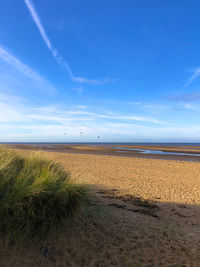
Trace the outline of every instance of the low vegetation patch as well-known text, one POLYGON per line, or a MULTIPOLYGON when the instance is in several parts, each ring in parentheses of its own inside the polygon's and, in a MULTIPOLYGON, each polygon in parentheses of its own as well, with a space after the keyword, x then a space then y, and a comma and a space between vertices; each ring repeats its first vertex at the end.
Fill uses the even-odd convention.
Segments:
POLYGON ((22 241, 28 241, 35 242, 43 238, 56 229, 58 229, 76 212, 78 207, 87 200, 87 196, 86 187, 72 184, 67 173, 62 168, 58 163, 51 162, 40 156, 22 157, 11 151, 0 149, 0 233, 4 236, 7 243, 13 242, 18 244, 22 241))

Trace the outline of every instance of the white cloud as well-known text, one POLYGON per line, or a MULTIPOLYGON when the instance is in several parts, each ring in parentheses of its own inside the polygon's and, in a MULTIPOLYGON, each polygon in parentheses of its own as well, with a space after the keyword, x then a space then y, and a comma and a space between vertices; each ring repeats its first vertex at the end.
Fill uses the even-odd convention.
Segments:
MULTIPOLYGON (((53 56, 57 62, 61 67, 65 69, 65 70, 73 81, 81 83, 84 83, 96 85, 105 83, 94 79, 88 79, 83 77, 79 77, 74 75, 70 66, 63 58, 58 52, 55 47, 54 48, 43 26, 39 17, 31 0, 24 0, 27 7, 30 12, 31 15, 33 20, 37 27, 43 40, 53 56)), ((107 83, 107 78, 106 81, 107 83)))

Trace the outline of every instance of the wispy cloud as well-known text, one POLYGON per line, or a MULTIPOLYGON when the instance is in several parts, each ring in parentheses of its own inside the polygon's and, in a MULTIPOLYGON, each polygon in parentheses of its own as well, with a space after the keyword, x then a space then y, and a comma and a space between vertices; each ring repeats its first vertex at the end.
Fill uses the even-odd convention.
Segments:
POLYGON ((175 101, 180 101, 184 102, 189 101, 200 101, 200 91, 197 91, 189 94, 175 95, 173 95, 168 97, 170 100, 175 101))
POLYGON ((134 105, 141 105, 143 103, 139 102, 132 102, 129 104, 134 105))
POLYGON ((96 140, 97 136, 100 135, 102 140, 107 141, 119 138, 129 140, 126 138, 145 137, 161 138, 159 136, 166 133, 168 134, 174 131, 177 133, 176 130, 178 126, 171 123, 160 121, 155 118, 141 116, 137 116, 133 114, 115 112, 111 111, 97 112, 98 109, 91 110, 91 107, 82 105, 67 104, 66 106, 55 103, 51 105, 34 105, 29 101, 25 99, 20 99, 16 95, 10 98, 8 93, 0 94, 0 141, 57 141, 66 141, 66 137, 68 141, 76 141, 80 139, 80 131, 84 132, 83 140, 96 140), (67 137, 63 135, 67 132, 67 137))
POLYGON ((82 93, 84 89, 83 86, 78 86, 80 87, 70 87, 70 89, 76 91, 81 94, 82 93))
POLYGON ((87 109, 87 106, 85 105, 76 105, 75 107, 78 109, 87 109))
MULTIPOLYGON (((4 61, 5 62, 19 72, 25 76, 30 79, 36 84, 37 84, 40 89, 41 87, 41 90, 45 90, 46 93, 54 94, 57 91, 55 87, 48 81, 32 68, 23 62, 15 56, 11 54, 8 50, 4 48, 0 45, 0 60, 4 61)), ((16 74, 15 72, 12 76, 7 70, 6 75, 3 74, 5 74, 4 68, 3 68, 0 74, 1 78, 1 82, 0 87, 2 86, 4 80, 10 81, 14 79, 16 82, 17 84, 16 78, 16 74)))
MULTIPOLYGON (((171 138, 174 140, 177 136, 180 138, 188 138, 189 135, 192 140, 199 139, 200 127, 192 125, 191 126, 179 124, 175 125, 157 121, 156 119, 145 117, 132 116, 128 114, 122 115, 112 112, 102 113, 86 111, 83 106, 77 105, 68 106, 66 107, 58 105, 37 106, 29 105, 27 101, 22 100, 16 96, 12 98, 5 94, 0 94, 0 126, 1 130, 0 135, 0 141, 76 141, 80 140, 80 131, 84 131, 83 141, 90 140, 95 141, 98 135, 100 135, 102 141, 110 141, 114 139, 119 141, 126 140, 149 140, 162 141, 171 138), (63 134, 67 132, 67 136, 63 134)), ((186 106, 186 108, 191 108, 190 106, 186 106)))
POLYGON ((190 110, 196 110, 196 106, 195 108, 193 105, 186 103, 184 103, 182 104, 185 109, 190 110))
POLYGON ((131 124, 135 121, 136 122, 143 122, 155 124, 165 124, 153 118, 126 115, 122 115, 111 112, 107 112, 101 113, 88 111, 84 110, 88 107, 82 105, 78 105, 65 108, 56 105, 40 106, 39 107, 30 105, 29 106, 28 102, 16 97, 12 98, 5 94, 1 94, 0 105, 0 123, 10 122, 11 124, 15 122, 25 123, 29 123, 40 122, 41 124, 45 124, 48 122, 55 124, 57 123, 65 126, 70 124, 83 122, 86 126, 88 122, 93 121, 100 124, 111 122, 123 123, 125 122, 131 124))
MULTIPOLYGON (((82 77, 76 76, 74 75, 70 66, 63 58, 52 44, 45 30, 37 13, 32 1, 30 0, 24 0, 27 7, 30 12, 31 15, 33 20, 37 27, 43 40, 53 56, 57 62, 68 74, 73 81, 81 83, 84 83, 96 85, 104 83, 104 81, 100 81, 94 79, 90 79, 82 77)), ((106 83, 107 81, 107 80, 105 81, 106 83)))
POLYGON ((142 106, 142 110, 143 109, 152 113, 153 114, 161 114, 161 113, 171 109, 169 106, 162 104, 151 103, 149 104, 145 104, 142 106))
POLYGON ((186 138, 189 136, 192 138, 199 138, 200 127, 186 127, 179 125, 173 126, 167 125, 163 126, 156 124, 152 125, 135 123, 124 120, 129 119, 129 115, 121 121, 116 120, 118 117, 113 115, 114 120, 102 118, 101 113, 98 118, 96 113, 83 112, 82 110, 70 111, 53 106, 45 106, 37 107, 25 105, 15 104, 8 100, 7 102, 0 102, 0 125, 1 129, 0 136, 0 141, 58 141, 76 141, 80 139, 79 135, 80 131, 84 132, 83 140, 95 140, 99 134, 102 141, 109 141, 115 139, 122 140, 134 140, 138 139, 153 140, 157 141, 161 139, 166 141, 166 138, 175 138, 177 135, 180 138, 186 138), (67 132, 67 137, 63 135, 67 132))
POLYGON ((101 114, 97 114, 97 117, 106 119, 115 120, 137 121, 142 122, 147 122, 155 124, 165 124, 165 123, 153 118, 144 117, 136 116, 126 115, 128 116, 120 115, 113 115, 101 114))
POLYGON ((197 79, 200 75, 200 68, 196 68, 198 69, 195 69, 192 75, 184 85, 182 89, 186 88, 187 87, 197 79))

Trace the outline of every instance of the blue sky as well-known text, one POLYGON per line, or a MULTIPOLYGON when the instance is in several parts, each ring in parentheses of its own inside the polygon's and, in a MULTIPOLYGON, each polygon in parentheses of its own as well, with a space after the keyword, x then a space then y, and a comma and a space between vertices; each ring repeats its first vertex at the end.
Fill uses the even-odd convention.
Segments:
POLYGON ((57 141, 61 142, 78 141, 97 141, 99 135, 101 141, 138 142, 200 142, 200 19, 199 14, 200 2, 196 0, 189 1, 183 0, 150 1, 120 0, 60 0, 54 1, 40 0, 8 0, 0 2, 0 141, 57 141), (80 140, 80 132, 84 133, 80 140))

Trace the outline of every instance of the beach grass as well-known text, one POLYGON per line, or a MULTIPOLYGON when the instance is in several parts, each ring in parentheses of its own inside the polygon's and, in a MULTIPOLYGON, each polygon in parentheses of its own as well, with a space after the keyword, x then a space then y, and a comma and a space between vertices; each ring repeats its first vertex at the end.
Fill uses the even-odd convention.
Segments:
POLYGON ((87 199, 87 189, 83 186, 74 184, 70 181, 68 173, 57 163, 50 161, 39 155, 34 154, 28 157, 25 157, 18 155, 14 152, 0 148, 0 234, 4 237, 7 244, 12 243, 19 244, 24 241, 27 242, 36 242, 44 238, 55 230, 60 228, 70 218, 75 214, 77 210, 87 199))

